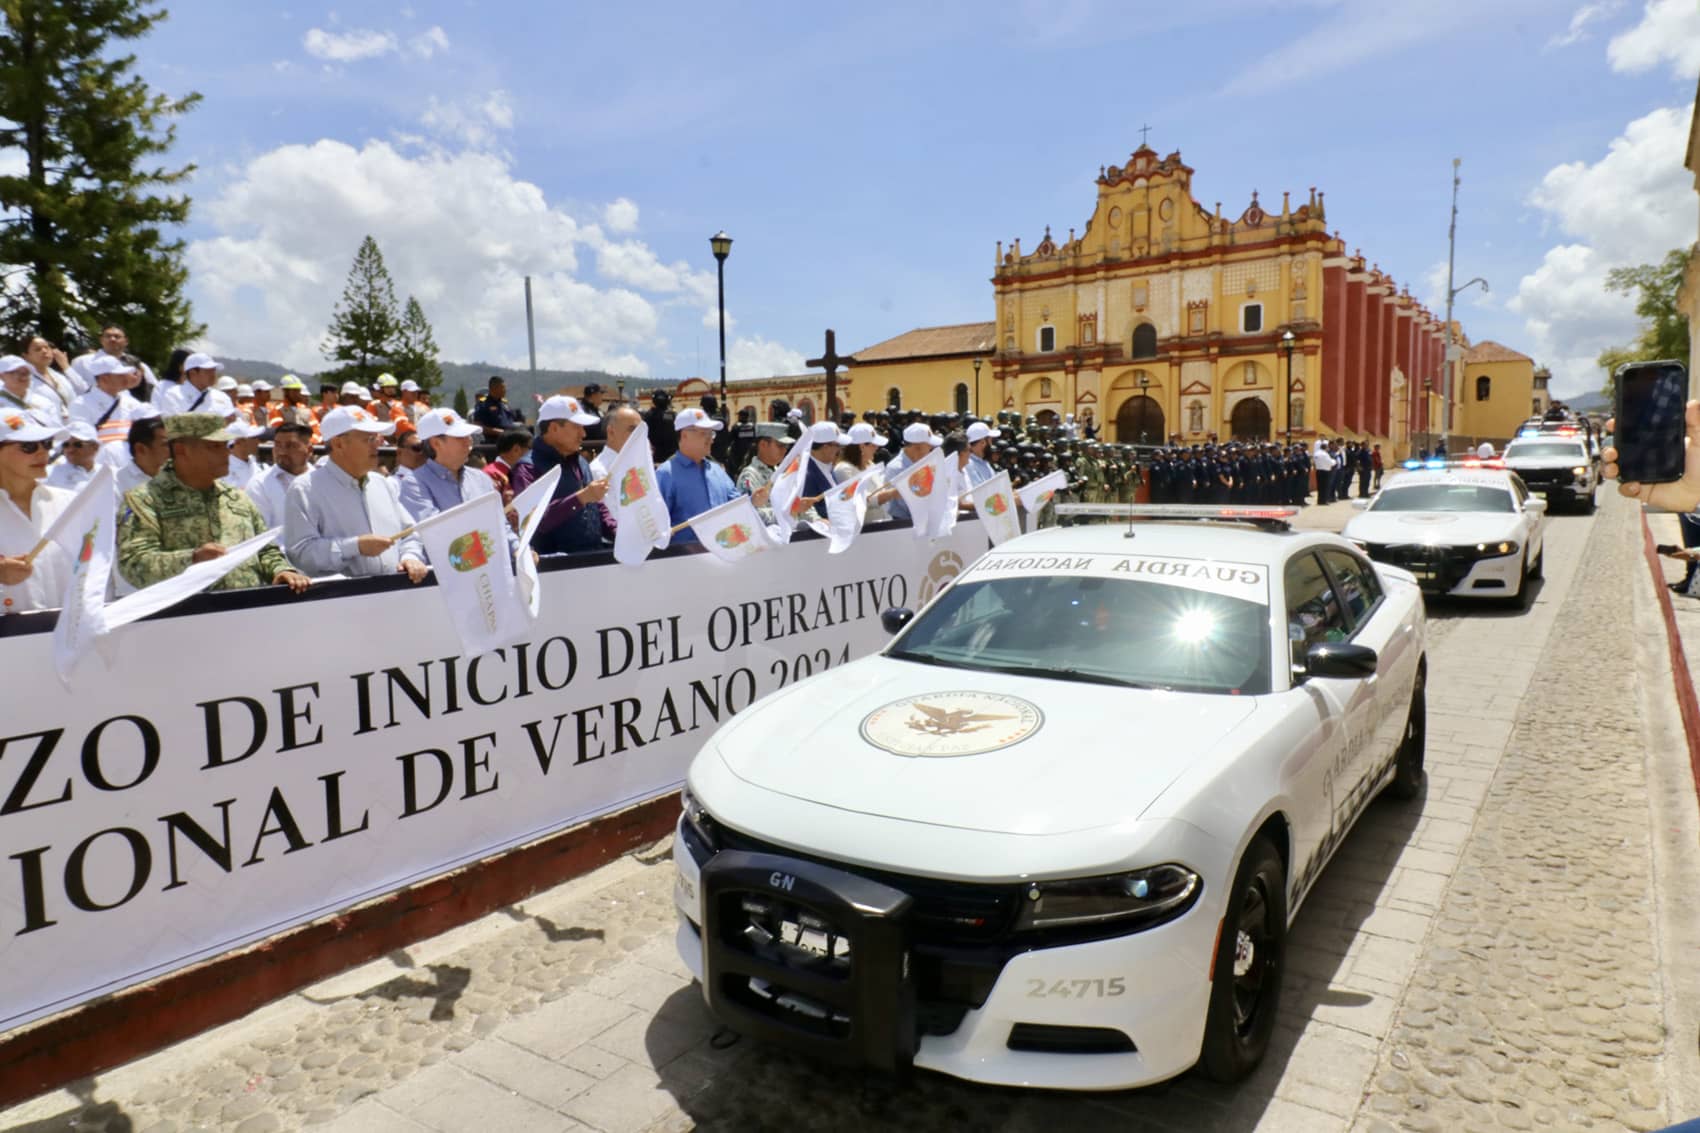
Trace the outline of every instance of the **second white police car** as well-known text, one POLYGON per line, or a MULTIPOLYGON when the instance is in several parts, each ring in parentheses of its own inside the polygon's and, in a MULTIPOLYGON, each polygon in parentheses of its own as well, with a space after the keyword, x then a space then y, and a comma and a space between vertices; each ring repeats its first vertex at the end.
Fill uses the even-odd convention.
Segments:
POLYGON ((1375 565, 1339 536, 1287 530, 1282 511, 1255 512, 1264 524, 1201 522, 1181 515, 1243 516, 1248 509, 1145 508, 1137 525, 1053 527, 1002 544, 972 564, 921 612, 888 611, 889 648, 765 698, 721 727, 692 763, 676 844, 678 947, 714 1014, 736 1030, 826 1058, 889 1070, 916 1066, 979 1082, 1070 1089, 1119 1089, 1167 1079, 1197 1064, 1223 1082, 1246 1076, 1264 1055, 1275 1020, 1291 919, 1348 830, 1383 788, 1411 798, 1423 782, 1425 625, 1421 596, 1409 573, 1375 565))
POLYGON ((1532 495, 1518 476, 1494 462, 1470 459, 1449 464, 1437 461, 1406 469, 1387 479, 1385 487, 1368 501, 1353 501, 1365 511, 1348 522, 1341 533, 1375 560, 1410 571, 1426 593, 1459 597, 1509 599, 1526 606, 1533 597, 1532 581, 1542 578, 1547 501, 1532 495))

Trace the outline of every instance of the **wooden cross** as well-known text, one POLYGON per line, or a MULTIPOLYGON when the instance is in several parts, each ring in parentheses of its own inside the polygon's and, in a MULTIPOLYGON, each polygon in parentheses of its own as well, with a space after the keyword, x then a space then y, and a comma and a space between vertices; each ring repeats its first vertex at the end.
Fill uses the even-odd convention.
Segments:
POLYGON ((837 395, 836 373, 840 366, 849 367, 858 363, 854 356, 841 356, 837 354, 835 346, 835 332, 828 328, 825 332, 825 349, 821 357, 804 361, 807 366, 824 368, 826 376, 826 418, 836 423, 840 410, 837 395))
POLYGON ((1142 135, 1142 148, 1148 143, 1148 134, 1151 128, 1146 124, 1139 129, 1142 135))

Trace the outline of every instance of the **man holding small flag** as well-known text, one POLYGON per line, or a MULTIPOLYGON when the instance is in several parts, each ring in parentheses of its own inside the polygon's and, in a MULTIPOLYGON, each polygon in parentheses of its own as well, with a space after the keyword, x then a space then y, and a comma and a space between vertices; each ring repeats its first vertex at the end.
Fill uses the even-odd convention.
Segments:
POLYGON ((737 495, 728 501, 690 519, 687 525, 701 536, 702 545, 718 559, 728 563, 737 563, 753 554, 778 548, 783 545, 770 528, 762 522, 750 495, 737 495))
POLYGON ((516 586, 507 537, 509 531, 499 494, 492 488, 462 504, 435 514, 417 524, 417 535, 436 569, 438 586, 465 655, 469 657, 514 643, 524 637, 532 625, 526 602, 516 586))
MULTIPOLYGON (((689 408, 676 413, 673 423, 679 450, 653 474, 668 515, 696 516, 727 502, 738 494, 737 488, 722 466, 710 458, 715 435, 725 424, 700 408, 689 408)), ((700 540, 688 523, 671 536, 674 545, 700 540)))
POLYGON ((325 413, 319 429, 329 448, 329 459, 295 480, 286 497, 284 536, 288 558, 310 575, 372 576, 403 572, 417 585, 430 574, 423 549, 413 533, 413 520, 400 503, 398 491, 389 478, 377 473, 379 438, 394 433, 394 422, 380 422, 362 406, 340 406, 325 413))
POLYGON ((1014 491, 1011 486, 1009 472, 1005 470, 968 488, 967 496, 980 518, 993 547, 1021 534, 1021 528, 1014 491))
POLYGON ((542 402, 538 416, 538 432, 529 452, 514 465, 510 480, 515 493, 520 493, 556 467, 561 470, 532 544, 542 554, 604 550, 613 540, 615 523, 604 503, 609 481, 594 477, 589 460, 581 452, 586 427, 600 419, 584 411, 576 398, 557 394, 542 402))

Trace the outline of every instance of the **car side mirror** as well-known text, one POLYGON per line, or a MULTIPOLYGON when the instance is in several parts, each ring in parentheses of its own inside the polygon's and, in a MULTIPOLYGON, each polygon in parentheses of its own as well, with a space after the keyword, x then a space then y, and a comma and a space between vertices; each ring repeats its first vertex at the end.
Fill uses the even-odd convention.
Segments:
POLYGON ((1373 676, 1377 673, 1378 659, 1376 651, 1369 647, 1353 643, 1334 643, 1322 642, 1309 647, 1306 657, 1306 669, 1309 676, 1353 679, 1373 676))
POLYGON ((1351 503, 1355 510, 1366 510, 1370 501, 1365 498, 1354 498, 1351 503))
POLYGON ((1547 511, 1548 506, 1547 501, 1543 498, 1535 497, 1525 501, 1525 510, 1535 513, 1543 513, 1547 511))
POLYGON ((885 609, 880 615, 882 624, 888 634, 896 634, 914 618, 914 611, 905 607, 885 609))

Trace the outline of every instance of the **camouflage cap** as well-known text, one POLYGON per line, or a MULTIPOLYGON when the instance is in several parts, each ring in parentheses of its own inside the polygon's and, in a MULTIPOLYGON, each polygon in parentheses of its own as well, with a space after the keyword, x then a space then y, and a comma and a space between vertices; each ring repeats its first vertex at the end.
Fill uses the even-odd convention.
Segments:
POLYGON ((187 413, 172 415, 163 419, 167 440, 194 439, 213 441, 228 441, 233 438, 223 417, 210 413, 187 413))

